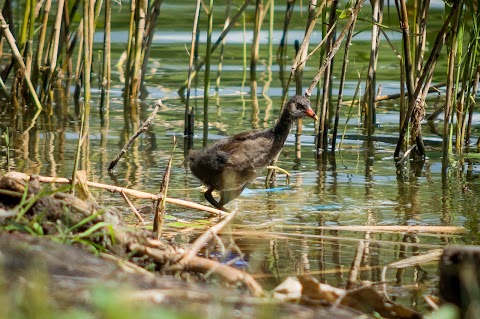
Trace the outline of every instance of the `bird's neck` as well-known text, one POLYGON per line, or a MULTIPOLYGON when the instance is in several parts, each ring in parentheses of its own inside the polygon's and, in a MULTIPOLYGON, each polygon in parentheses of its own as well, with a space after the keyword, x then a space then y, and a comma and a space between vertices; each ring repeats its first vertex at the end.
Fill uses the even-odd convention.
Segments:
POLYGON ((287 138, 293 124, 295 120, 294 116, 287 110, 284 109, 279 119, 275 125, 273 129, 274 130, 276 142, 279 144, 279 150, 282 148, 284 143, 287 138))

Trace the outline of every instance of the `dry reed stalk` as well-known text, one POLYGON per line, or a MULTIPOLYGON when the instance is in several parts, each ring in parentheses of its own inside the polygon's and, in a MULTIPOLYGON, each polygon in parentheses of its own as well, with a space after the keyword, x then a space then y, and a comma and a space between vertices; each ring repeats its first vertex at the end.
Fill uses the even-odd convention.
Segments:
POLYGON ((426 40, 427 30, 427 22, 428 12, 430 4, 430 0, 417 1, 420 3, 420 8, 417 15, 417 31, 418 37, 414 38, 417 39, 415 55, 415 84, 420 74, 423 63, 427 38, 426 40))
POLYGON ((367 137, 372 137, 376 120, 375 99, 377 87, 376 86, 376 71, 378 59, 378 51, 380 40, 380 26, 382 22, 383 8, 383 0, 372 1, 372 19, 373 21, 370 54, 370 58, 367 79, 366 90, 365 120, 364 124, 367 130, 367 137))
POLYGON ((174 140, 174 146, 173 150, 166 167, 162 182, 160 186, 159 193, 164 195, 158 200, 157 200, 155 209, 153 230, 158 240, 162 237, 162 232, 166 207, 166 199, 169 185, 173 156, 176 145, 176 140, 174 140))
MULTIPOLYGON (((221 73, 222 71, 224 58, 225 40, 226 39, 223 39, 220 46, 220 50, 218 68, 215 85, 216 85, 215 90, 218 97, 220 86, 221 73)), ((225 11, 225 15, 224 30, 229 27, 230 21, 230 12, 232 0, 227 0, 225 11)))
POLYGON ((326 0, 323 0, 321 4, 317 6, 317 10, 313 18, 307 26, 308 26, 301 44, 299 49, 292 64, 290 75, 286 83, 283 87, 283 93, 281 103, 282 107, 285 102, 286 102, 288 90, 292 79, 295 75, 299 67, 304 65, 309 58, 325 43, 328 37, 332 33, 333 29, 328 33, 316 47, 316 48, 309 53, 303 57, 303 52, 308 53, 308 44, 310 40, 311 35, 314 29, 316 22, 321 14, 326 3, 326 0))
MULTIPOLYGON (((462 76, 461 85, 460 98, 457 94, 457 121, 456 144, 456 149, 461 155, 464 151, 464 147, 470 143, 470 135, 473 112, 473 105, 475 101, 475 93, 472 94, 472 89, 476 92, 476 85, 473 83, 477 81, 479 55, 478 50, 474 49, 479 46, 479 40, 478 22, 476 22, 470 32, 469 43, 464 58, 461 58, 463 67, 460 76, 462 76)), ((469 19, 466 17, 462 20, 465 25, 465 20, 469 19)), ((469 11, 474 12, 471 7, 469 11)), ((462 24, 462 29, 465 28, 462 24)))
POLYGON ((261 28, 262 22, 263 10, 264 12, 263 0, 256 0, 256 6, 254 22, 253 33, 253 38, 251 50, 251 54, 250 71, 251 74, 255 72, 258 59, 259 51, 259 46, 260 40, 259 36, 261 28))
POLYGON ((37 49, 35 53, 35 59, 33 72, 32 77, 32 81, 36 87, 36 85, 38 82, 38 78, 43 65, 42 63, 46 36, 49 16, 52 0, 47 0, 43 9, 43 15, 42 24, 38 41, 37 49))
MULTIPOLYGON (((86 185, 93 187, 107 190, 111 192, 117 192, 119 193, 124 192, 124 193, 137 198, 144 199, 154 200, 155 201, 163 197, 163 194, 153 194, 128 188, 94 182, 86 181, 86 185)), ((228 213, 218 209, 191 202, 184 200, 166 197, 166 202, 172 204, 207 212, 212 214, 221 216, 228 215, 228 213)), ((58 177, 39 176, 39 182, 50 183, 71 184, 71 179, 58 177)), ((3 176, 10 176, 15 178, 19 178, 23 180, 30 180, 30 176, 26 174, 18 172, 11 172, 3 176)))
POLYGON ((469 101, 469 107, 467 124, 465 130, 466 130, 465 135, 465 140, 468 144, 470 142, 473 117, 474 106, 476 105, 476 88, 478 87, 480 75, 480 65, 476 67, 475 73, 475 77, 473 82, 471 86, 470 87, 469 98, 466 100, 469 101))
POLYGON ((128 149, 137 137, 141 134, 146 131, 155 118, 156 114, 162 105, 163 105, 161 100, 157 100, 159 101, 156 101, 155 106, 148 118, 146 119, 138 129, 129 139, 125 144, 121 150, 117 155, 111 162, 108 168, 108 172, 114 169, 118 162, 121 158, 128 150, 128 149))
POLYGON ((73 194, 75 191, 76 177, 81 157, 83 143, 88 135, 84 133, 88 131, 89 123, 90 105, 91 91, 90 83, 92 51, 93 38, 91 21, 93 18, 93 9, 89 0, 83 0, 83 54, 81 58, 83 59, 83 68, 82 72, 83 76, 83 101, 81 111, 81 121, 79 134, 72 173, 71 190, 73 194))
POLYGON ((129 246, 130 251, 150 257, 161 266, 167 263, 171 265, 172 270, 180 270, 198 272, 205 274, 214 274, 231 285, 236 285, 239 283, 243 283, 253 296, 258 297, 266 296, 262 288, 251 275, 238 269, 229 266, 206 258, 195 256, 187 263, 183 263, 180 268, 180 264, 175 264, 177 256, 175 253, 171 254, 167 249, 158 249, 131 242, 129 246))
POLYGON ((160 7, 164 0, 155 0, 155 1, 151 8, 147 13, 146 37, 144 42, 142 54, 142 65, 141 70, 140 89, 142 95, 148 92, 145 86, 145 78, 152 45, 154 37, 154 33, 156 24, 160 13, 160 7))
POLYGON ((133 62, 135 42, 136 41, 135 36, 135 22, 137 1, 141 0, 132 0, 130 7, 129 32, 129 36, 128 37, 126 53, 127 53, 125 71, 124 69, 125 80, 124 95, 124 99, 125 107, 127 107, 131 104, 127 102, 130 98, 132 75, 131 71, 133 62))
POLYGON ((45 78, 45 82, 43 85, 44 90, 43 90, 42 94, 44 98, 49 96, 48 91, 53 82, 53 77, 56 66, 59 53, 60 37, 60 33, 62 21, 63 14, 64 0, 59 0, 58 4, 56 17, 54 25, 52 30, 53 40, 51 44, 51 49, 50 53, 49 62, 47 62, 48 67, 48 71, 45 78))
POLYGON ((134 57, 132 69, 131 74, 130 72, 131 80, 130 90, 128 93, 130 99, 136 99, 139 94, 141 78, 141 65, 143 42, 145 32, 146 20, 146 15, 148 7, 148 0, 139 0, 139 4, 137 7, 135 17, 136 28, 135 35, 135 44, 133 50, 134 57))
MULTIPOLYGON (((192 79, 191 74, 194 70, 194 59, 195 55, 194 53, 196 45, 197 30, 200 12, 201 0, 197 0, 195 10, 194 20, 192 30, 192 35, 190 53, 188 74, 187 77, 187 89, 185 105, 184 130, 184 134, 190 141, 193 139, 194 129, 194 108, 190 106, 191 84, 192 79)), ((186 149, 189 149, 189 144, 191 143, 186 143, 186 149)))
POLYGON ((103 61, 102 78, 102 82, 101 84, 102 88, 102 92, 109 90, 110 86, 111 78, 111 39, 110 41, 111 35, 111 0, 106 0, 105 4, 104 29, 104 44, 103 61))
POLYGON ((4 82, 0 76, 0 86, 3 92, 7 97, 8 95, 8 91, 6 87, 4 82))
MULTIPOLYGON (((244 12, 248 6, 251 0, 245 0, 244 4, 242 6, 232 18, 230 23, 228 27, 225 29, 223 31, 217 39, 216 41, 211 47, 210 53, 213 53, 231 29, 236 23, 238 19, 244 12)), ((205 64, 206 58, 203 58, 201 62, 197 64, 196 65, 195 69, 190 73, 190 77, 185 80, 184 84, 180 87, 178 91, 181 92, 186 88, 188 81, 190 81, 196 76, 198 72, 205 64)))
POLYGON ((218 223, 212 226, 195 240, 187 251, 183 255, 182 259, 179 262, 180 265, 188 264, 200 251, 209 241, 216 237, 219 232, 235 218, 237 214, 237 210, 235 210, 218 223))
MULTIPOLYGON (((458 28, 461 21, 461 10, 455 10, 458 8, 460 3, 455 2, 454 6, 452 7, 451 12, 455 12, 451 26, 451 33, 450 40, 451 46, 449 51, 447 71, 446 101, 444 113, 444 126, 443 131, 442 154, 442 161, 444 166, 450 162, 449 156, 452 154, 452 141, 453 119, 453 114, 452 110, 455 98, 454 91, 454 81, 456 60, 458 45, 458 28)), ((464 4, 460 1, 462 6, 464 4)))
POLYGON ((208 120, 209 114, 208 109, 209 105, 210 85, 210 77, 211 51, 212 36, 213 24, 213 18, 214 0, 209 0, 209 8, 204 8, 207 12, 207 32, 206 55, 205 59, 204 80, 204 98, 203 127, 203 147, 207 147, 208 137, 208 120))
MULTIPOLYGON (((308 17, 305 32, 304 39, 299 47, 296 56, 296 60, 299 56, 300 61, 304 61, 306 58, 308 52, 309 40, 317 18, 323 6, 318 7, 320 8, 316 13, 315 9, 317 6, 317 0, 310 0, 309 6, 308 17)), ((296 163, 299 163, 301 158, 301 138, 303 126, 302 127, 303 121, 302 119, 298 119, 296 124, 295 145, 295 159, 296 163)), ((295 73, 296 93, 298 95, 302 95, 303 91, 302 81, 304 68, 305 64, 303 63, 297 66, 295 73)), ((284 92, 288 92, 288 88, 284 88, 284 92)))
POLYGON ((345 289, 346 290, 352 289, 357 281, 358 273, 360 269, 362 260, 364 255, 365 247, 365 242, 363 241, 359 241, 357 245, 357 247, 354 259, 352 262, 348 279, 345 289))
MULTIPOLYGON (((315 143, 317 155, 324 153, 326 154, 328 149, 328 145, 327 141, 328 137, 328 129, 329 123, 328 123, 330 99, 331 88, 332 82, 331 75, 333 68, 333 55, 332 57, 325 66, 325 75, 323 81, 321 103, 318 125, 318 132, 315 143)), ((337 0, 331 2, 328 27, 328 31, 332 31, 328 38, 325 50, 326 50, 328 56, 333 51, 336 27, 336 18, 337 20, 336 12, 338 4, 337 0)))
POLYGON ((35 26, 35 21, 36 17, 35 12, 35 2, 31 0, 30 5, 30 12, 28 20, 29 21, 28 28, 28 32, 27 39, 25 43, 24 53, 25 59, 25 63, 26 67, 25 72, 25 76, 26 76, 32 79, 32 74, 33 48, 33 41, 35 26))
MULTIPOLYGON (((408 18, 408 14, 406 6, 405 0, 395 0, 397 11, 399 18, 400 27, 402 31, 402 37, 403 49, 405 64, 404 62, 406 80, 408 101, 410 102, 413 96, 414 89, 413 74, 413 70, 411 56, 410 39, 410 35, 408 18)), ((400 121, 402 123, 409 120, 405 118, 400 121)))
MULTIPOLYGON (((76 104, 78 104, 80 98, 81 92, 82 81, 83 73, 83 66, 82 68, 83 62, 83 54, 82 56, 84 42, 83 39, 83 18, 79 23, 77 35, 78 34, 77 40, 78 38, 78 51, 79 53, 77 57, 77 61, 75 71, 75 86, 74 99, 76 104)), ((73 55, 73 50, 71 50, 71 51, 73 55)), ((78 117, 78 113, 77 111, 77 115, 78 117)))
POLYGON ((340 47, 341 44, 351 25, 355 20, 363 5, 366 0, 359 0, 356 5, 351 12, 351 14, 343 29, 338 35, 337 39, 334 44, 332 49, 327 55, 322 65, 317 72, 312 81, 312 82, 305 92, 305 97, 311 97, 313 89, 314 89, 325 71, 325 69, 340 47))
MULTIPOLYGON (((322 13, 321 26, 322 42, 327 40, 329 37, 327 28, 328 26, 327 14, 327 10, 323 10, 322 13)), ((320 114, 321 110, 321 98, 322 94, 321 93, 322 83, 318 82, 316 92, 315 108, 314 108, 316 115, 320 114)), ((319 62, 318 66, 320 69, 322 65, 325 58, 325 47, 322 45, 320 49, 319 56, 319 62)), ((315 135, 316 137, 319 133, 319 125, 315 125, 315 135)))
MULTIPOLYGON (((26 67, 17 46, 16 47, 15 39, 8 26, 2 13, 0 11, 0 28, 12 51, 13 56, 15 60, 22 70, 26 70, 26 67)), ((26 75, 23 79, 27 84, 31 95, 38 110, 42 110, 43 109, 29 76, 28 78, 26 75)))
MULTIPOLYGON (((72 67, 73 63, 72 58, 75 48, 77 44, 82 45, 83 25, 83 18, 76 28, 76 31, 72 34, 71 34, 69 39, 67 40, 65 56, 64 55, 62 66, 62 70, 69 78, 72 73, 72 67)), ((83 51, 80 48, 78 51, 79 52, 83 51)), ((66 17, 66 15, 63 16, 66 17)), ((81 54, 78 55, 81 56, 81 54)))
MULTIPOLYGON (((392 100, 403 97, 402 96, 402 93, 396 93, 392 94, 384 95, 377 96, 375 101, 377 102, 381 101, 392 100)), ((428 89, 427 93, 439 92, 439 89, 446 86, 446 82, 443 82, 441 83, 429 86, 428 89)))
POLYGON ((344 54, 344 58, 341 71, 339 89, 336 109, 335 112, 335 116, 333 130, 331 148, 333 154, 335 152, 337 135, 339 122, 340 112, 342 102, 343 98, 343 93, 345 81, 348 62, 349 50, 351 45, 353 34, 354 28, 355 30, 356 18, 351 25, 348 32, 346 40, 344 54))
POLYGON ((280 44, 277 50, 277 60, 281 60, 285 59, 286 55, 286 48, 287 38, 288 28, 291 18, 296 0, 290 0, 292 1, 287 1, 287 8, 286 8, 284 21, 282 37, 280 41, 280 44))
POLYGON ((446 31, 451 20, 458 8, 458 4, 454 3, 451 10, 442 27, 439 31, 426 64, 424 65, 422 73, 418 80, 412 99, 408 102, 408 108, 405 115, 405 121, 403 121, 394 155, 394 158, 398 159, 405 136, 410 118, 411 118, 415 107, 416 100, 420 95, 421 91, 425 94, 429 90, 425 84, 431 77, 443 45, 445 41, 446 31))
POLYGON ((373 232, 396 233, 410 233, 414 234, 421 233, 422 235, 431 234, 436 237, 440 234, 455 234, 459 235, 467 232, 466 228, 461 226, 445 226, 423 225, 413 225, 409 226, 399 225, 372 225, 364 226, 366 225, 334 226, 329 226, 287 225, 281 224, 279 227, 283 229, 290 229, 294 228, 300 230, 336 231, 359 232, 373 232))
POLYGON ((64 50, 64 55, 62 59, 62 70, 65 65, 67 66, 65 72, 67 78, 71 77, 72 71, 72 63, 71 56, 67 61, 66 56, 70 47, 69 48, 70 37, 73 36, 70 31, 69 7, 68 0, 67 2, 64 2, 63 24, 62 26, 61 35, 62 51, 64 50))
MULTIPOLYGON (((358 242, 365 239, 352 237, 351 234, 347 236, 329 235, 321 235, 309 234, 290 232, 283 232, 269 231, 264 233, 264 236, 277 236, 277 238, 282 238, 282 240, 293 238, 297 239, 298 238, 304 239, 305 238, 309 238, 317 240, 317 241, 322 240, 329 242, 343 242, 341 241, 350 242, 358 242)), ((405 247, 405 249, 409 247, 420 248, 428 248, 432 249, 439 248, 443 248, 444 245, 437 244, 433 244, 414 242, 402 242, 401 246, 405 247)), ((392 240, 374 239, 369 239, 369 244, 384 245, 393 245, 391 246, 399 245, 398 240, 392 240)), ((235 231, 235 234, 239 235, 241 233, 239 231, 235 231)), ((368 232, 368 230, 364 230, 362 231, 368 232)), ((413 236, 410 233, 409 236, 413 236)), ((438 237, 438 235, 434 237, 438 237)))

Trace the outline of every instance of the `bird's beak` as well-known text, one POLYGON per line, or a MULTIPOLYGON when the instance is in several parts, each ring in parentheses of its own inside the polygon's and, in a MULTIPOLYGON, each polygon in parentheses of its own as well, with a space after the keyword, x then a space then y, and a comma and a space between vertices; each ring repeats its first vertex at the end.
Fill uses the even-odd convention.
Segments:
POLYGON ((309 117, 317 121, 319 120, 317 115, 315 113, 312 108, 308 108, 306 112, 309 117))

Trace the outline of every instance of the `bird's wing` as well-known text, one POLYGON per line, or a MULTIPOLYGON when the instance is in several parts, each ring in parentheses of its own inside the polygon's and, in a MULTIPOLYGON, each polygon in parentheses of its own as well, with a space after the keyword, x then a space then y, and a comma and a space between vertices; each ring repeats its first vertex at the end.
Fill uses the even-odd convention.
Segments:
POLYGON ((254 135, 250 132, 246 133, 242 133, 231 137, 232 143, 226 143, 221 147, 222 151, 228 153, 228 157, 225 166, 237 171, 252 170, 256 170, 269 164, 269 151, 273 142, 271 138, 269 138, 268 134, 256 134, 254 135))

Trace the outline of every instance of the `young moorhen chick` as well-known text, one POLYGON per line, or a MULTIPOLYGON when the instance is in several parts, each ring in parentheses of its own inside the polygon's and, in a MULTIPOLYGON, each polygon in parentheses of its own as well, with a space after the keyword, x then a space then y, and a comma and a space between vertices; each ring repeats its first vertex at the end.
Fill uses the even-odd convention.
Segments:
POLYGON ((295 120, 308 116, 316 120, 319 120, 310 105, 310 101, 305 97, 298 95, 292 98, 284 105, 279 119, 273 128, 240 133, 218 141, 209 147, 200 151, 190 151, 188 158, 191 171, 208 189, 203 196, 216 208, 224 210, 223 205, 240 195, 247 183, 256 177, 257 170, 266 166, 272 161, 281 150, 295 120), (213 190, 220 191, 220 200, 217 202, 212 195, 213 190))

